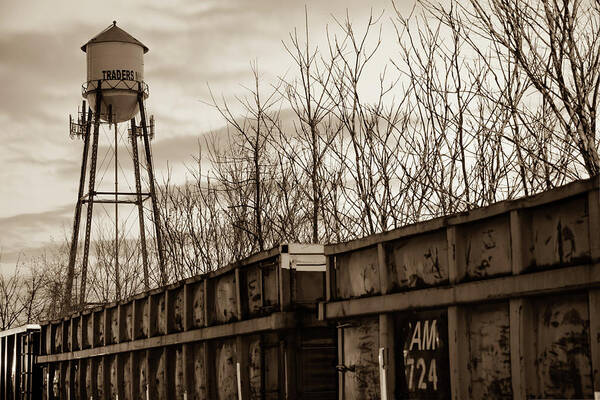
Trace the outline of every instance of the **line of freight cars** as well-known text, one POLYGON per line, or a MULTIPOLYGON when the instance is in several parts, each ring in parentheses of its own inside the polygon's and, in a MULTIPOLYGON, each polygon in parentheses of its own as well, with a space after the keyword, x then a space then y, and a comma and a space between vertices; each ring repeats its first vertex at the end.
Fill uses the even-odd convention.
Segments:
MULTIPOLYGON (((39 331, 39 356, 28 373, 41 377, 41 391, 11 399, 370 399, 454 399, 600 398, 600 205, 598 178, 568 185, 532 197, 500 203, 464 213, 420 223, 346 243, 330 245, 284 245, 213 272, 59 320, 42 323, 39 331)), ((4 359, 6 345, 3 340, 1 385, 17 382, 11 358, 4 359)), ((2 385, 0 393, 14 393, 2 385)))
POLYGON ((43 399, 236 399, 240 398, 277 399, 290 398, 313 399, 336 399, 336 328, 316 319, 316 303, 324 298, 325 272, 325 258, 322 245, 305 245, 289 244, 254 256, 216 271, 144 293, 124 302, 110 304, 41 325, 41 354, 37 360, 43 371, 43 399))

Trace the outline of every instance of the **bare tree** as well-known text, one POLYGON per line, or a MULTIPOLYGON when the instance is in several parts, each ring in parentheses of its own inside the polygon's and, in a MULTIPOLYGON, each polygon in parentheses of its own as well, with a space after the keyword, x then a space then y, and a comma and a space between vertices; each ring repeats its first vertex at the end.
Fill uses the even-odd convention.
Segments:
POLYGON ((220 149, 216 142, 209 149, 209 156, 214 167, 213 173, 225 192, 226 209, 228 210, 231 223, 241 234, 246 235, 256 244, 252 251, 261 251, 266 248, 265 215, 268 215, 269 186, 274 182, 268 175, 274 165, 269 157, 274 133, 278 131, 279 113, 278 105, 279 99, 277 87, 265 94, 260 86, 260 78, 257 66, 253 63, 252 67, 254 88, 248 88, 249 97, 237 98, 245 113, 244 118, 239 118, 233 113, 225 98, 220 105, 212 94, 212 104, 225 120, 229 129, 228 133, 229 145, 226 149, 220 149))
POLYGON ((292 175, 297 177, 296 181, 299 187, 304 187, 304 183, 299 177, 306 176, 308 180, 308 185, 310 189, 305 191, 305 195, 311 204, 311 240, 314 244, 320 241, 320 229, 319 222, 325 188, 327 184, 324 178, 324 159, 333 141, 339 133, 342 125, 329 123, 334 103, 333 99, 329 94, 333 79, 334 65, 338 57, 336 52, 331 59, 324 59, 320 54, 317 47, 311 48, 309 35, 308 12, 305 7, 305 22, 304 39, 299 38, 297 28, 289 36, 289 43, 283 42, 284 48, 293 61, 298 76, 288 80, 282 78, 284 90, 283 94, 289 106, 296 117, 294 121, 294 135, 283 133, 277 143, 283 144, 278 148, 286 154, 286 158, 300 167, 302 174, 292 175))

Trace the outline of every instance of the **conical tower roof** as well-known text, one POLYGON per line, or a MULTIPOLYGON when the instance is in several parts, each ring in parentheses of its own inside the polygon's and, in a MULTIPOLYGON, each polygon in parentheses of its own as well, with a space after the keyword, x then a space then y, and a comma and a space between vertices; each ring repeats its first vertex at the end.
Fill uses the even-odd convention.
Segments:
POLYGON ((92 43, 109 42, 120 42, 131 43, 136 44, 142 47, 145 54, 149 50, 146 46, 129 34, 122 29, 116 26, 116 21, 112 21, 114 23, 94 37, 81 47, 82 51, 86 52, 86 48, 88 44, 92 43))

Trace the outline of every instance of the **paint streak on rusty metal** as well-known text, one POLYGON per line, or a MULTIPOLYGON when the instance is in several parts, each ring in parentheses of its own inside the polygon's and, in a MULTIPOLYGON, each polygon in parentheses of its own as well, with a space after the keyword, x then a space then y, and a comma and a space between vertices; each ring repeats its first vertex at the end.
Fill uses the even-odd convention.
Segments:
POLYGON ((427 287, 448 281, 448 266, 447 262, 448 256, 447 243, 445 231, 441 230, 436 232, 400 239, 386 244, 389 274, 393 281, 391 286, 396 290, 401 289, 427 287))
POLYGON ((531 268, 542 268, 562 264, 568 264, 588 261, 590 257, 589 232, 587 198, 582 196, 531 210, 528 223, 525 225, 526 239, 529 243, 527 265, 531 268))
POLYGON ((175 332, 179 332, 183 331, 183 319, 184 309, 183 290, 180 288, 174 293, 173 298, 174 303, 173 308, 173 324, 172 328, 175 332))
POLYGON ((110 324, 108 335, 110 342, 108 343, 117 343, 118 341, 118 308, 114 307, 115 308, 107 309, 108 314, 109 312, 110 324))
POLYGON ((262 386, 262 370, 261 343, 259 334, 248 338, 249 342, 248 349, 248 374, 249 384, 250 398, 257 399, 261 398, 262 386))
POLYGON ((591 370, 588 303, 586 294, 579 295, 566 295, 537 299, 533 304, 533 310, 539 310, 535 315, 533 338, 533 347, 535 351, 533 355, 536 385, 530 385, 527 395, 543 398, 594 398, 591 370))
POLYGON ((378 361, 379 333, 378 318, 364 318, 362 319, 353 321, 351 326, 343 328, 344 342, 344 365, 346 370, 344 380, 344 399, 348 400, 369 399, 374 399, 379 398, 379 368, 378 361))
POLYGON ((375 246, 357 251, 340 255, 336 260, 336 286, 338 298, 352 298, 378 294, 380 293, 380 285, 377 267, 377 250, 375 246))
POLYGON ((461 247, 460 252, 457 256, 457 261, 464 270, 466 274, 467 279, 474 279, 509 274, 511 271, 511 255, 509 227, 509 220, 507 215, 485 220, 474 224, 470 224, 459 227, 459 234, 462 239, 460 244, 464 243, 461 247))
POLYGON ((194 393, 188 398, 191 400, 201 400, 208 399, 205 376, 206 378, 206 369, 205 360, 204 347, 203 343, 197 343, 193 345, 193 381, 194 379, 193 387, 194 393))
POLYGON ((136 400, 145 400, 146 390, 148 382, 148 378, 149 374, 148 375, 147 365, 148 365, 145 361, 145 357, 146 351, 135 353, 135 357, 137 358, 137 367, 139 368, 140 372, 138 384, 137 396, 136 400))
POLYGON ((174 354, 171 355, 174 356, 174 362, 175 372, 174 376, 175 396, 176 399, 183 399, 184 387, 184 374, 183 355, 182 346, 181 345, 174 347, 174 354))
POLYGON ((260 314, 261 310, 262 303, 260 282, 259 269, 258 267, 247 269, 246 276, 247 300, 247 305, 249 314, 253 316, 260 314))
POLYGON ((218 279, 215 286, 215 319, 219 322, 228 322, 234 320, 236 317, 236 301, 235 278, 235 274, 229 274, 218 279))
POLYGON ((140 331, 139 333, 140 337, 145 338, 149 336, 149 329, 150 323, 149 319, 150 305, 150 297, 147 297, 147 298, 143 300, 142 311, 142 322, 140 325, 140 331))
POLYGON ((151 384, 152 396, 157 399, 161 400, 164 399, 166 400, 164 388, 166 383, 166 364, 165 355, 162 349, 160 350, 154 350, 150 351, 150 365, 151 371, 150 376, 152 380, 151 384))
POLYGON ((124 331, 124 335, 123 339, 127 341, 127 340, 131 340, 131 337, 133 329, 133 308, 131 303, 123 306, 124 308, 125 306, 125 316, 124 320, 125 326, 124 331))
POLYGON ((94 360, 95 364, 95 372, 96 370, 95 379, 95 393, 98 398, 104 398, 104 360, 101 356, 100 358, 94 360))
POLYGON ((265 310, 270 309, 278 305, 278 300, 279 292, 278 294, 277 275, 277 269, 275 263, 267 263, 260 266, 263 276, 263 299, 265 310))
POLYGON ((155 334, 162 335, 166 333, 165 330, 166 313, 165 302, 165 293, 162 293, 156 297, 158 297, 157 302, 157 309, 156 313, 157 317, 156 321, 153 321, 156 323, 155 328, 155 334))
POLYGON ((117 357, 115 356, 108 357, 109 379, 109 394, 111 399, 115 399, 118 395, 117 369, 117 357))
POLYGON ((235 349, 235 342, 232 340, 228 340, 216 344, 216 355, 215 359, 217 394, 218 400, 237 400, 236 352, 235 349))
POLYGON ((473 307, 469 312, 468 321, 468 329, 470 353, 469 366, 471 373, 470 391, 472 399, 512 399, 510 348, 509 309, 507 302, 473 307))
POLYGON ((54 342, 53 340, 55 352, 61 352, 62 350, 62 334, 63 326, 62 322, 55 325, 55 327, 54 342))
POLYGON ((133 384, 132 369, 132 362, 133 354, 123 354, 123 369, 124 373, 123 377, 124 389, 125 393, 127 393, 126 398, 129 398, 129 394, 133 392, 131 392, 133 384))
POLYGON ((199 328, 204 326, 204 306, 205 302, 204 295, 204 289, 203 284, 199 283, 192 286, 193 299, 192 308, 192 328, 199 328))
POLYGON ((262 336, 262 344, 261 344, 264 357, 264 361, 263 365, 264 369, 264 396, 265 400, 277 400, 281 398, 282 394, 280 390, 280 370, 279 368, 281 360, 280 355, 280 341, 277 333, 270 333, 262 336))

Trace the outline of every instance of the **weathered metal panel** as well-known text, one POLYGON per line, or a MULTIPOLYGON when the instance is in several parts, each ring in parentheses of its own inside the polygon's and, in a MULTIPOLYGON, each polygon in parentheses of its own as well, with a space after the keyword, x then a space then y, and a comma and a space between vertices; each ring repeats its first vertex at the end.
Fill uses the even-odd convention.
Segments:
POLYGON ((174 290, 170 290, 167 292, 169 297, 169 310, 167 310, 168 326, 168 332, 179 332, 183 331, 184 306, 183 291, 183 287, 180 287, 174 290))
POLYGON ((224 341, 219 341, 214 343, 215 353, 215 364, 214 369, 216 376, 216 398, 219 400, 238 400, 237 387, 237 357, 235 341, 233 340, 226 340, 224 341))
POLYGON ((92 327, 93 333, 93 347, 104 346, 104 309, 99 311, 94 311, 93 314, 93 329, 92 327))
POLYGON ((81 332, 81 324, 82 318, 80 317, 75 317, 72 321, 72 325, 71 340, 70 347, 72 351, 79 350, 81 344, 80 340, 81 332))
MULTIPOLYGON (((48 366, 44 366, 42 369, 42 380, 43 388, 41 396, 42 400, 49 400, 49 392, 48 388, 49 388, 51 384, 50 377, 50 369, 52 369, 48 366)), ((0 394, 3 387, 3 379, 0 383, 0 394)))
POLYGON ((92 347, 93 341, 93 326, 92 322, 93 318, 93 313, 82 314, 82 349, 86 349, 92 347))
POLYGON ((203 343, 197 343, 192 346, 193 370, 193 381, 192 385, 193 391, 188 398, 191 400, 208 400, 208 392, 206 380, 207 372, 205 361, 206 360, 203 343))
POLYGON ((527 396, 535 398, 594 398, 594 393, 591 369, 589 327, 589 314, 587 293, 579 293, 548 297, 543 297, 532 301, 532 316, 528 347, 530 351, 527 375, 527 396))
POLYGON ((204 292, 204 288, 203 281, 201 281, 191 285, 192 299, 192 328, 202 328, 205 324, 205 314, 204 309, 205 305, 204 292))
POLYGON ((94 364, 93 372, 94 370, 95 374, 93 377, 94 380, 92 392, 93 395, 101 399, 105 397, 105 384, 106 380, 105 375, 105 363, 103 357, 100 357, 93 360, 94 364))
POLYGON ((278 271, 277 264, 274 262, 268 262, 264 263, 261 263, 260 266, 262 273, 263 287, 262 285, 263 293, 262 292, 263 300, 263 312, 271 312, 276 309, 279 303, 279 299, 278 278, 277 279, 278 271))
POLYGON ((237 315, 235 274, 231 273, 216 279, 214 290, 215 297, 214 300, 214 320, 221 323, 229 322, 235 320, 237 315))
POLYGON ((587 196, 580 196, 528 210, 524 218, 523 235, 526 245, 526 266, 533 269, 559 265, 588 262, 590 258, 588 211, 587 196))
POLYGON ((132 400, 132 391, 134 387, 134 382, 133 373, 139 373, 139 370, 134 370, 132 363, 133 353, 125 353, 118 356, 121 358, 123 378, 123 386, 124 398, 128 400, 132 400))
POLYGON ((63 351, 70 351, 70 320, 63 320, 62 325, 62 347, 63 351))
POLYGON ((283 397, 284 383, 285 378, 282 373, 283 369, 281 364, 283 360, 280 353, 281 348, 278 334, 273 333, 263 335, 261 344, 264 363, 264 400, 277 400, 283 397))
POLYGON ((119 375, 118 366, 118 358, 115 355, 107 357, 107 362, 109 381, 109 385, 108 392, 111 399, 116 399, 120 393, 118 391, 119 387, 119 381, 118 383, 119 378, 122 378, 122 375, 119 375))
POLYGON ((434 232, 400 239, 386 244, 388 274, 392 281, 390 286, 393 290, 425 287, 448 282, 448 252, 446 235, 444 229, 434 232))
POLYGON ((505 214, 497 217, 482 220, 474 223, 459 225, 457 231, 457 249, 456 260, 459 270, 464 272, 466 279, 478 279, 495 276, 511 274, 511 255, 510 236, 509 215, 505 214))
POLYGON ((260 335, 255 335, 248 337, 248 369, 249 391, 250 399, 260 399, 263 391, 262 378, 263 365, 262 360, 261 339, 260 335))
POLYGON ((512 399, 511 372, 510 346, 509 307, 507 302, 469 307, 467 318, 469 345, 470 399, 512 399))
POLYGON ((163 292, 150 296, 151 303, 150 314, 150 336, 154 336, 163 335, 166 333, 166 314, 165 293, 163 292))
POLYGON ((135 300, 134 323, 133 329, 134 331, 134 338, 138 339, 145 338, 149 337, 149 315, 150 301, 149 297, 143 299, 135 300))
POLYGON ((354 320, 346 326, 342 325, 339 329, 343 329, 343 360, 337 360, 343 364, 344 380, 343 395, 345 400, 378 399, 380 394, 378 355, 379 341, 379 333, 378 318, 373 317, 354 320))
POLYGON ((403 313, 397 315, 397 325, 396 329, 398 340, 396 344, 396 354, 397 390, 403 398, 416 399, 446 399, 450 397, 449 361, 448 356, 448 332, 447 313, 446 309, 403 313))
POLYGON ((52 341, 53 345, 52 352, 55 353, 59 353, 63 351, 63 346, 62 348, 63 342, 62 336, 63 330, 63 326, 62 321, 60 322, 52 325, 53 337, 52 341))
POLYGON ((184 375, 183 354, 183 350, 182 346, 177 346, 171 349, 171 359, 170 364, 174 364, 174 368, 172 370, 173 374, 173 384, 174 388, 175 398, 179 400, 183 400, 184 398, 185 387, 184 386, 184 375))
POLYGON ((345 299, 379 294, 381 290, 377 264, 377 247, 372 247, 353 252, 341 254, 336 256, 335 264, 336 268, 336 297, 345 299))
POLYGON ((146 362, 146 358, 149 352, 146 351, 134 352, 134 364, 139 371, 139 378, 137 381, 137 387, 135 400, 147 400, 147 394, 149 394, 149 381, 148 362, 146 362))
POLYGON ((119 339, 118 307, 112 307, 105 310, 108 314, 108 318, 107 320, 110 324, 107 328, 107 340, 106 344, 118 343, 119 339))
POLYGON ((95 374, 94 367, 94 360, 92 359, 85 360, 86 365, 85 372, 85 398, 88 399, 93 395, 94 391, 94 378, 95 374))
POLYGON ((246 269, 243 273, 245 285, 246 308, 245 313, 249 316, 256 316, 262 314, 263 300, 262 292, 263 292, 261 271, 259 267, 257 266, 246 269))
POLYGON ((121 333, 122 337, 119 339, 122 341, 127 341, 132 340, 133 326, 133 301, 125 304, 121 305, 122 309, 122 320, 119 322, 124 325, 121 329, 121 333))
POLYGON ((166 358, 164 349, 148 350, 148 355, 149 359, 148 363, 149 369, 149 374, 148 389, 151 394, 152 398, 159 400, 165 400, 169 397, 166 397, 165 388, 167 375, 166 364, 166 358))

